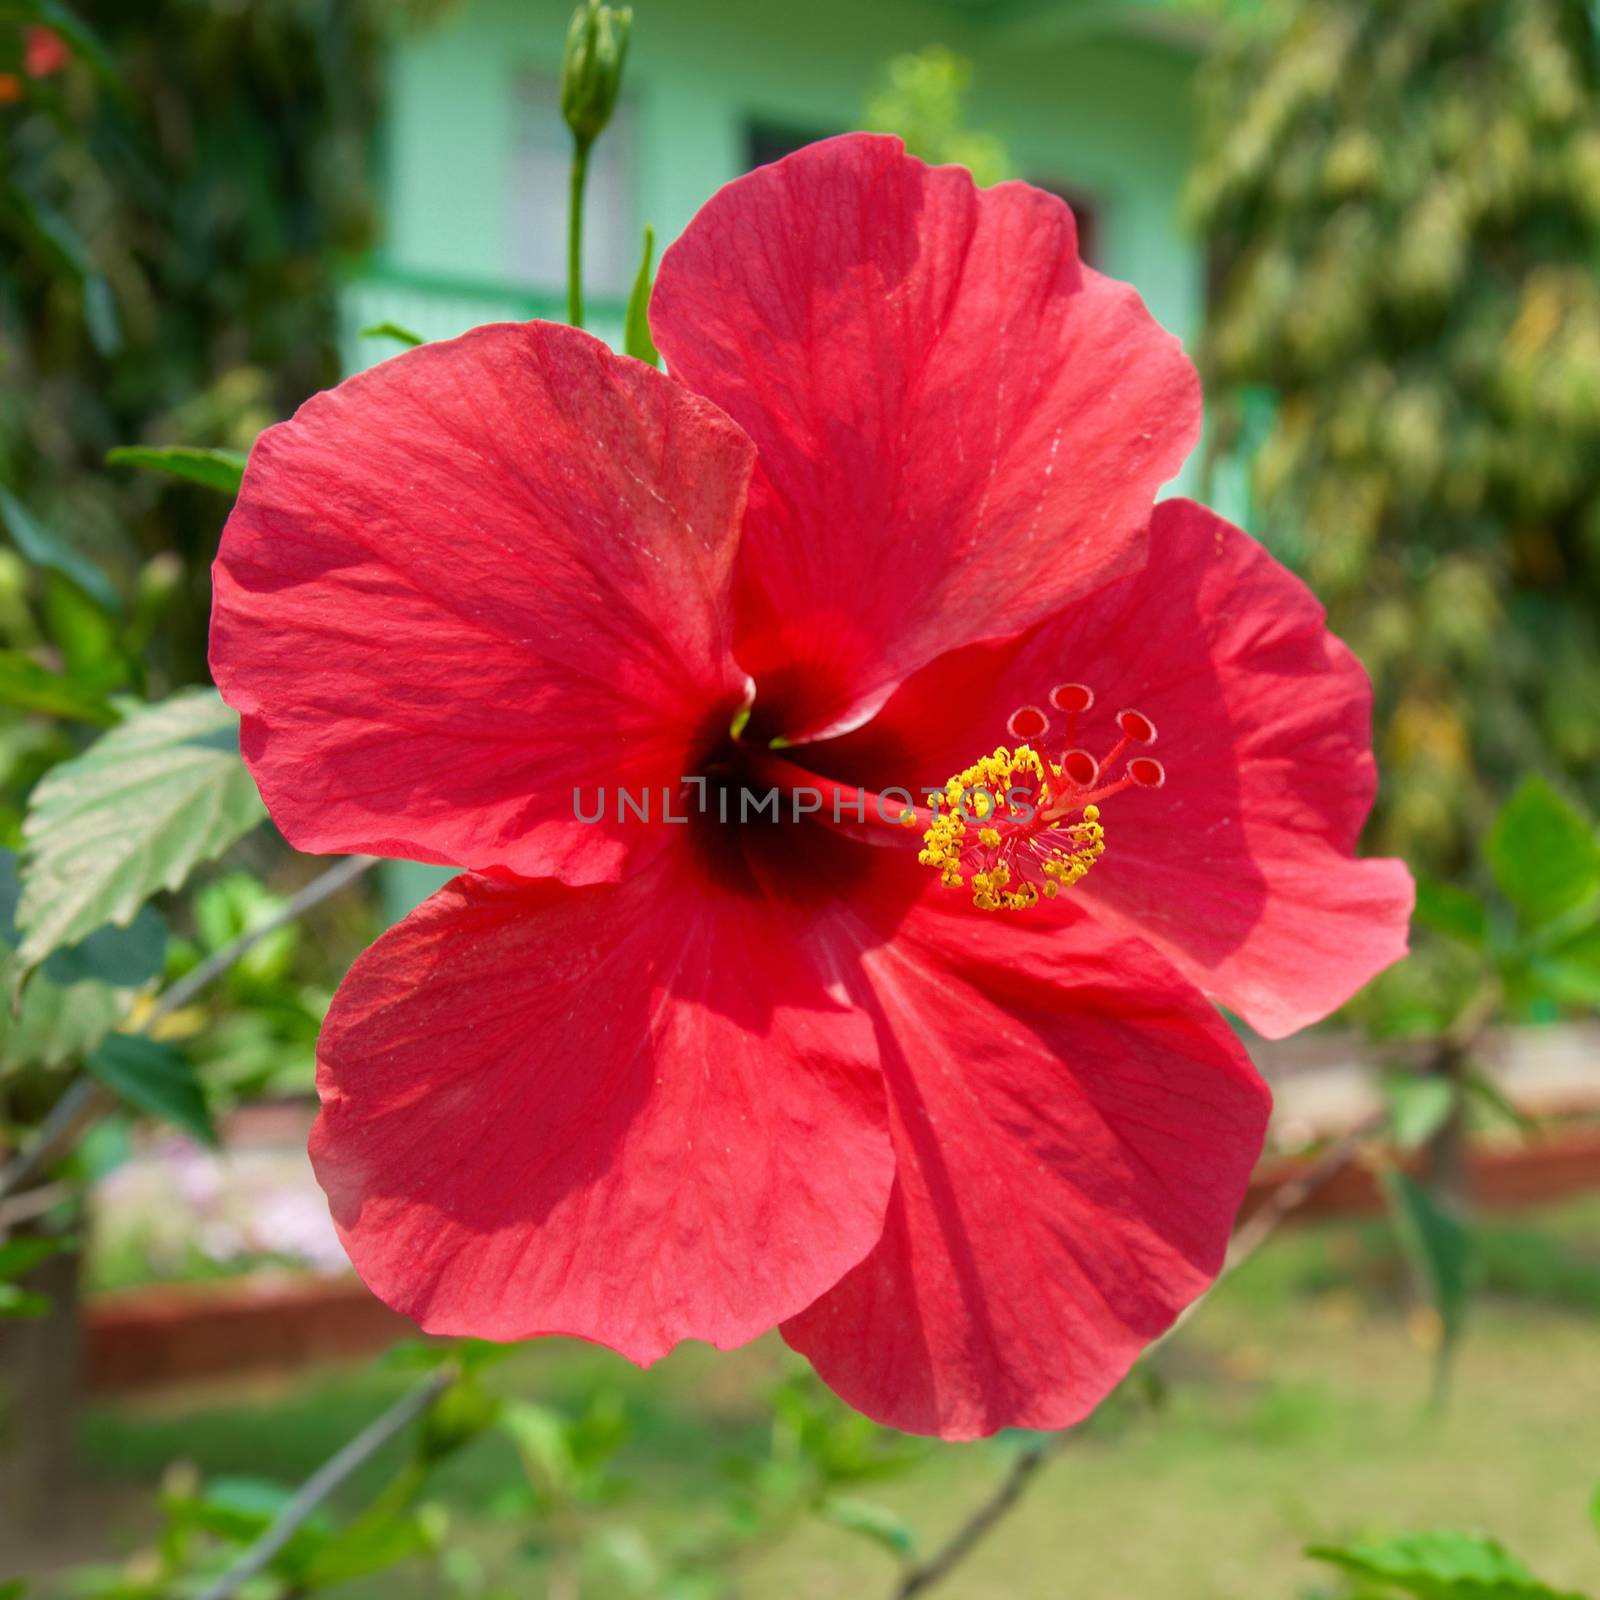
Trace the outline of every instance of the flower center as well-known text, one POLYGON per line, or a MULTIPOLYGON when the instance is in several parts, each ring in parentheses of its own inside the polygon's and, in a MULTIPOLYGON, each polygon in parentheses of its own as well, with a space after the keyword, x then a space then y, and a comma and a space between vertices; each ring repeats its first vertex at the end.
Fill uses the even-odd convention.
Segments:
POLYGON ((1100 804, 1129 787, 1160 788, 1166 779, 1163 764, 1148 755, 1134 754, 1117 773, 1116 764, 1133 745, 1151 745, 1157 736, 1153 721, 1134 709, 1123 710, 1114 718, 1120 737, 1099 759, 1077 744, 1079 720, 1093 710, 1094 694, 1085 684, 1059 684, 1050 691, 1048 703, 1063 718, 1058 738, 1051 738, 1057 723, 1043 707, 1024 705, 1008 718, 1007 731, 1015 745, 999 747, 949 779, 941 794, 931 796, 935 813, 918 860, 938 871, 945 887, 970 887, 974 905, 985 911, 1026 909, 1073 886, 1089 872, 1106 848, 1100 804))

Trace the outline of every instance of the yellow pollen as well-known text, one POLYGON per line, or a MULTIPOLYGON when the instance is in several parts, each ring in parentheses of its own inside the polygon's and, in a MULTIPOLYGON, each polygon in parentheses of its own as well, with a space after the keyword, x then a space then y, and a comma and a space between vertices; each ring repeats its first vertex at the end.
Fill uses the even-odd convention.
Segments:
POLYGON ((1022 910, 1054 897, 1084 878, 1106 847, 1098 805, 1086 805, 1075 823, 1048 816, 1052 785, 1061 775, 1026 744, 1010 749, 1002 746, 947 781, 930 827, 925 831, 918 861, 938 871, 943 887, 970 888, 974 905, 981 910, 1022 910), (1044 880, 1036 884, 996 855, 1007 850, 1014 862, 1025 858, 1044 880), (969 839, 969 822, 985 824, 976 828, 976 846, 969 839))

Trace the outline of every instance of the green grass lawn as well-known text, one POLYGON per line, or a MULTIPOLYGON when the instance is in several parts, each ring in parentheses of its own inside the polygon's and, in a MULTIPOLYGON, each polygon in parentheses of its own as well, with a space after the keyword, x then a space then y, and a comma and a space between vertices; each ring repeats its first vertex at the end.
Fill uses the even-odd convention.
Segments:
MULTIPOLYGON (((1600 1203, 1482 1229, 1478 1264, 1482 1283, 1444 1413, 1428 1412, 1429 1359, 1405 1313, 1404 1274, 1380 1226, 1346 1225, 1283 1234, 1223 1288, 1159 1356, 1165 1400, 1117 1405, 1089 1424, 1033 1486, 1022 1506, 942 1592, 966 1600, 1291 1600, 1316 1592, 1320 1573, 1301 1556, 1306 1543, 1433 1525, 1492 1531, 1552 1582, 1600 1592, 1600 1545, 1587 1506, 1600 1474, 1600 1203)), ((763 1396, 795 1363, 774 1340, 730 1356, 687 1348, 644 1375, 599 1350, 555 1342, 522 1350, 489 1374, 493 1388, 575 1411, 598 1389, 617 1394, 633 1431, 617 1464, 632 1490, 596 1515, 600 1523, 663 1545, 717 1524, 727 1459, 760 1455, 771 1429, 763 1396)), ((213 1395, 101 1406, 85 1422, 85 1453, 98 1478, 149 1485, 175 1459, 210 1473, 298 1480, 413 1379, 380 1367, 332 1372, 213 1395)), ((521 1476, 512 1446, 497 1433, 477 1441, 438 1472, 429 1493, 449 1511, 452 1542, 504 1579, 518 1600, 543 1594, 538 1563, 508 1567, 520 1542, 540 1529, 501 1510, 521 1476)), ((872 1541, 805 1518, 740 1565, 734 1594, 800 1600, 888 1595, 895 1562, 872 1541)), ((897 1512, 933 1545, 996 1481, 1016 1440, 933 1448, 910 1474, 863 1488, 862 1496, 897 1512)), ((441 1594, 436 1581, 390 1579, 339 1593, 402 1600, 441 1594)), ((584 1593, 609 1598, 618 1580, 597 1579, 584 1593)), ((392 1464, 380 1462, 361 1487, 374 1488, 392 1464)))

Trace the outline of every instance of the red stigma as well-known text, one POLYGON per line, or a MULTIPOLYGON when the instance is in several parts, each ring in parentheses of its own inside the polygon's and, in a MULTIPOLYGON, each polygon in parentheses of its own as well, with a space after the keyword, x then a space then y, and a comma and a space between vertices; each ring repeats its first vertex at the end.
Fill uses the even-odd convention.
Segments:
POLYGON ((1049 703, 1056 709, 1069 714, 1087 712, 1094 704, 1094 693, 1088 686, 1076 683, 1062 683, 1052 688, 1048 696, 1049 703))
POLYGON ((1026 743, 1040 739, 1049 729, 1049 719, 1040 707, 1026 704, 1012 713, 1007 722, 1007 731, 1013 740, 1026 743))
POLYGON ((1077 788, 1092 788, 1098 779, 1099 763, 1086 751, 1079 748, 1066 751, 1060 762, 1061 773, 1077 788))

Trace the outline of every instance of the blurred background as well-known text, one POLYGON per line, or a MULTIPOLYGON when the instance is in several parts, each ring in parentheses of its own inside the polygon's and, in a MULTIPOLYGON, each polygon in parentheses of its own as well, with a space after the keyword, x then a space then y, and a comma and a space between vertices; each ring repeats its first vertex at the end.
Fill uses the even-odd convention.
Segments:
MULTIPOLYGON (((589 167, 588 325, 620 346, 646 224, 665 245, 716 187, 811 140, 860 126, 899 133, 918 155, 1048 187, 1072 204, 1088 263, 1134 284, 1203 370, 1207 437, 1176 483, 1244 525, 1309 582, 1373 675, 1382 790, 1365 848, 1407 858, 1422 884, 1414 955, 1315 1034, 1256 1053, 1279 1098, 1256 1208, 1364 1132, 1295 1218, 1054 1462, 1006 1526, 947 1582, 955 1595, 1236 1597, 1346 1593, 1302 1549, 1425 1524, 1485 1527, 1565 1588, 1600 1587, 1600 1551, 1586 1507, 1600 1464, 1600 861, 1592 808, 1600 798, 1600 8, 1580 0, 815 0, 803 7, 638 0, 621 99, 589 167)), ((564 316, 570 135, 558 108, 567 0, 4 0, 0 5, 0 800, 0 846, 20 852, 46 779, 140 705, 206 684, 207 577, 241 452, 310 393, 401 348, 495 320, 564 316)), ((212 987, 153 1026, 190 1098, 124 1096, 0 1214, 0 1334, 0 1580, 35 1573, 41 1594, 188 1595, 174 1573, 259 1534, 290 1489, 436 1359, 400 1342, 407 1332, 350 1278, 304 1158, 316 1027, 348 961, 445 874, 393 863, 272 931, 212 987)), ((685 1350, 645 1377, 600 1352, 553 1344, 517 1349, 424 1442, 403 1554, 260 1594, 887 1596, 1028 1445, 916 1446, 851 1419, 767 1342, 728 1358, 685 1350)), ((247 811, 238 829, 153 898, 112 967, 39 968, 0 1027, 0 1148, 24 1148, 112 1028, 284 908, 318 872, 247 811)), ((334 1510, 356 1520, 397 1468, 391 1451, 351 1480, 334 1510)), ((1357 1571, 1348 1593, 1393 1593, 1357 1571)))

